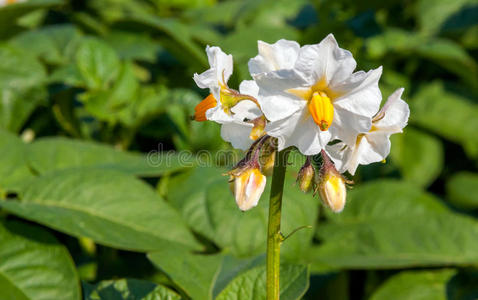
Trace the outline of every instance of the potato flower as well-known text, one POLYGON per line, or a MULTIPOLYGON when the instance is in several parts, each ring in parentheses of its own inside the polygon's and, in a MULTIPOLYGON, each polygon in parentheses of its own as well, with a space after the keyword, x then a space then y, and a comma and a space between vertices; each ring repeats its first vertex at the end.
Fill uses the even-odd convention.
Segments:
POLYGON ((206 50, 210 66, 210 69, 200 74, 194 74, 194 79, 197 85, 201 88, 208 88, 212 93, 196 106, 194 119, 197 121, 203 121, 210 120, 222 124, 221 131, 221 135, 223 139, 231 143, 233 147, 245 150, 259 137, 263 135, 264 121, 256 99, 258 92, 258 87, 254 81, 243 81, 239 88, 239 92, 228 87, 227 82, 233 71, 233 60, 231 55, 227 55, 218 47, 211 47, 207 46, 206 50))
POLYGON ((367 72, 359 71, 354 73, 356 63, 350 52, 339 47, 333 35, 329 35, 317 45, 307 45, 300 48, 296 42, 281 40, 271 45, 259 41, 259 54, 248 63, 251 74, 259 87, 258 101, 265 116, 269 122, 266 126, 266 133, 279 139, 279 151, 290 146, 295 146, 305 155, 314 155, 319 153, 331 140, 338 139, 352 146, 358 135, 369 130, 371 126, 371 118, 378 109, 381 101, 381 94, 377 84, 382 71, 381 67, 367 72))
POLYGON ((402 132, 404 128, 407 124, 410 112, 407 103, 400 98, 404 89, 400 88, 390 95, 385 104, 372 120, 372 126, 367 132, 361 133, 357 136, 355 143, 351 146, 341 142, 326 147, 326 151, 334 162, 337 169, 342 173, 346 171, 354 175, 359 164, 364 165, 384 160, 390 152, 391 144, 389 139, 392 134, 402 132))

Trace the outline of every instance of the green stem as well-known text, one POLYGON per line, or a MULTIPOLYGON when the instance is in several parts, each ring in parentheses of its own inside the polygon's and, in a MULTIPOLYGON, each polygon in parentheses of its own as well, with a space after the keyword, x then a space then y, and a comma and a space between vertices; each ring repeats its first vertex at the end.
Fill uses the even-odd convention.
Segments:
POLYGON ((270 198, 268 226, 267 245, 266 281, 267 295, 267 300, 279 300, 279 285, 280 263, 280 248, 283 238, 280 231, 282 199, 284 183, 285 173, 287 165, 287 159, 289 152, 287 149, 280 152, 276 153, 275 162, 273 172, 270 198))

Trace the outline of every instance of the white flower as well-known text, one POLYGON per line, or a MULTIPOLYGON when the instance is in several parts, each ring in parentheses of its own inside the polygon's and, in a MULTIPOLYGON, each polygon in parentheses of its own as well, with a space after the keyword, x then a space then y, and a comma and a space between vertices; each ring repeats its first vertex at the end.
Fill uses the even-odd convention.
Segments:
MULTIPOLYGON (((255 103, 249 100, 244 100, 239 102, 231 109, 232 114, 232 120, 227 122, 222 123, 221 132, 221 137, 226 141, 230 142, 234 148, 245 150, 247 150, 256 139, 263 134, 253 132, 254 124, 252 121, 262 117, 262 112, 255 103)), ((240 84, 239 88, 240 94, 249 95, 257 99, 258 91, 258 87, 254 81, 250 80, 251 81, 244 81, 240 84)), ((258 126, 258 131, 263 131, 260 124, 258 126)))
POLYGON ((334 36, 330 34, 318 44, 305 46, 300 49, 297 43, 283 40, 271 45, 259 41, 259 55, 250 61, 249 66, 251 73, 259 87, 259 96, 258 100, 265 117, 271 122, 266 125, 266 133, 279 139, 279 150, 291 146, 296 146, 304 155, 313 155, 319 153, 332 139, 339 139, 350 145, 354 143, 358 134, 369 130, 371 126, 371 118, 378 109, 381 101, 381 94, 378 88, 378 81, 381 74, 381 67, 377 69, 366 72, 361 71, 353 73, 356 63, 349 51, 339 48, 334 36))
POLYGON ((407 124, 410 112, 407 103, 400 98, 404 89, 400 88, 393 93, 379 112, 375 116, 372 121, 371 129, 364 133, 359 134, 353 145, 347 145, 342 142, 326 147, 326 151, 334 162, 337 169, 342 173, 348 170, 353 176, 359 164, 364 165, 384 160, 389 154, 391 145, 389 139, 392 134, 402 132, 404 128, 407 124))
POLYGON ((194 74, 194 79, 197 85, 201 88, 208 88, 211 94, 195 107, 195 120, 200 121, 210 120, 222 124, 221 131, 221 135, 223 139, 231 143, 233 147, 246 150, 259 135, 253 129, 255 124, 252 121, 262 116, 262 112, 254 102, 258 95, 258 88, 254 81, 246 81, 242 82, 238 92, 229 88, 227 82, 233 71, 233 60, 231 55, 227 55, 218 47, 211 47, 207 46, 206 49, 210 66, 210 69, 200 74, 194 74))

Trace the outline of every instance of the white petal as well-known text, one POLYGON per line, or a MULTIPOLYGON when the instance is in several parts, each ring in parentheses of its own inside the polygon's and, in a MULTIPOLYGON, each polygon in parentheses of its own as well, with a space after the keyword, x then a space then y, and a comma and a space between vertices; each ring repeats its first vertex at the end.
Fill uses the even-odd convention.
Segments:
POLYGON ((221 83, 226 84, 233 71, 233 59, 232 55, 228 55, 223 52, 220 48, 215 46, 211 47, 207 46, 206 49, 207 54, 209 63, 212 69, 216 70, 216 76, 221 83))
POLYGON ((211 86, 217 85, 217 79, 215 70, 211 69, 209 69, 204 72, 200 74, 195 73, 193 76, 194 81, 195 81, 198 87, 203 88, 208 88, 211 86))
POLYGON ((390 151, 390 142, 388 137, 386 134, 375 132, 376 133, 366 134, 362 137, 357 139, 355 145, 351 146, 346 146, 346 144, 342 142, 332 145, 326 147, 326 151, 334 162, 338 171, 342 173, 348 170, 351 175, 354 175, 359 164, 362 165, 366 165, 375 162, 381 161, 387 157, 390 151))
POLYGON ((241 82, 239 86, 239 93, 247 95, 252 96, 255 98, 257 98, 259 93, 259 87, 255 81, 253 80, 245 80, 241 82))
POLYGON ((253 126, 252 124, 225 123, 221 126, 221 137, 226 141, 231 143, 233 147, 237 149, 246 150, 250 147, 253 142, 253 140, 249 138, 250 133, 253 126))
POLYGON ((203 88, 209 88, 211 92, 216 99, 221 98, 219 93, 220 89, 219 83, 226 84, 233 71, 233 60, 232 55, 228 55, 223 52, 219 47, 211 47, 207 46, 206 50, 210 67, 211 68, 200 74, 195 73, 193 77, 198 87, 203 88))
POLYGON ((221 124, 233 122, 235 122, 235 119, 230 115, 224 112, 223 108, 219 105, 206 111, 206 118, 209 120, 214 121, 221 124))
POLYGON ((360 164, 364 165, 384 160, 390 153, 391 144, 389 138, 390 135, 378 132, 372 132, 367 134, 363 140, 366 140, 362 144, 363 151, 360 157, 360 164))
POLYGON ((356 63, 351 53, 347 50, 339 48, 337 42, 332 34, 330 34, 318 44, 305 46, 300 49, 299 55, 294 68, 303 74, 311 84, 313 84, 320 80, 325 80, 328 85, 335 82, 340 82, 351 75, 356 66, 356 63))
POLYGON ((296 146, 303 155, 314 155, 320 152, 330 140, 331 136, 330 131, 320 131, 319 127, 317 126, 306 109, 301 109, 288 118, 268 123, 265 130, 269 135, 278 138, 279 147, 279 151, 290 146, 296 146))
POLYGON ((255 57, 249 60, 248 67, 249 65, 249 70, 252 76, 256 75, 260 73, 283 69, 291 69, 294 65, 299 52, 300 46, 297 42, 282 39, 273 44, 269 44, 262 41, 258 41, 258 50, 259 54, 255 57))
POLYGON ((262 111, 268 120, 273 121, 279 120, 288 117, 298 110, 305 102, 304 100, 286 91, 290 89, 307 86, 307 82, 298 73, 293 70, 280 70, 267 73, 263 73, 256 76, 256 82, 260 88, 259 93, 258 100, 261 106, 262 111))
POLYGON ((387 101, 380 111, 377 115, 384 117, 373 124, 378 128, 378 130, 389 133, 393 133, 402 132, 402 130, 407 124, 410 113, 409 107, 407 103, 400 98, 402 94, 404 89, 400 88, 401 89, 396 90, 393 94, 389 96, 387 101))
POLYGON ((336 93, 342 95, 334 100, 334 107, 337 106, 349 111, 363 116, 370 117, 374 116, 377 112, 380 106, 381 98, 381 93, 378 86, 378 82, 382 72, 382 68, 380 67, 366 73, 362 71, 357 72, 353 74, 346 80, 337 85, 329 87, 336 93))
POLYGON ((338 142, 338 143, 331 145, 326 145, 325 150, 328 155, 334 163, 336 168, 340 173, 345 173, 343 172, 347 171, 345 167, 353 151, 354 147, 350 147, 348 146, 343 142, 338 142))
POLYGON ((332 124, 329 129, 332 135, 332 140, 337 139, 342 141, 346 143, 347 145, 352 146, 355 144, 358 134, 367 132, 371 129, 372 122, 370 117, 365 117, 343 109, 339 107, 334 107, 334 118, 332 124))
POLYGON ((230 110, 234 113, 233 118, 238 121, 242 122, 246 119, 249 120, 253 120, 261 116, 262 114, 261 110, 258 107, 254 102, 248 100, 245 100, 241 101, 230 110))

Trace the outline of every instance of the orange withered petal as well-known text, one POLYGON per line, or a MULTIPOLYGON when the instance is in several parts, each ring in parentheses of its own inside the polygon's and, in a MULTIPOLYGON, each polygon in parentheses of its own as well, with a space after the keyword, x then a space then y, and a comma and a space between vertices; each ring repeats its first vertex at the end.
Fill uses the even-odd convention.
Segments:
POLYGON ((210 94, 195 107, 195 112, 194 119, 199 122, 207 120, 206 113, 207 110, 216 106, 217 105, 217 101, 216 100, 212 94, 210 94))

